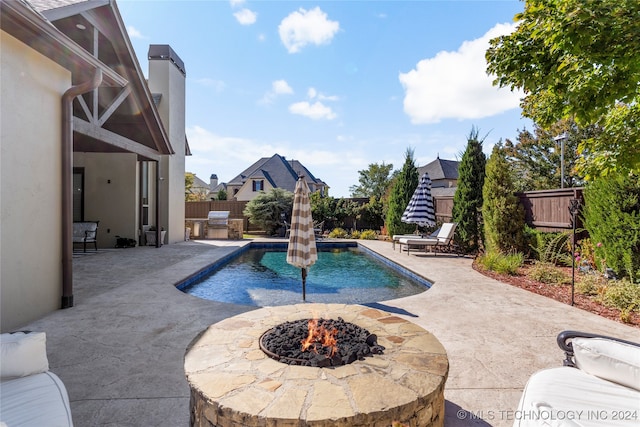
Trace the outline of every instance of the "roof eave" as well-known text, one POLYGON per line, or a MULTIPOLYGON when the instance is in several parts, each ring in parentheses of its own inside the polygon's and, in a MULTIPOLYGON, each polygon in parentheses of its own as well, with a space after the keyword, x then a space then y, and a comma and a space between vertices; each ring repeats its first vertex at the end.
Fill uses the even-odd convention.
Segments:
POLYGON ((103 85, 123 87, 128 83, 127 79, 117 73, 78 45, 55 27, 43 16, 22 1, 0 0, 0 27, 1 29, 45 56, 60 64, 71 72, 87 74, 86 78, 93 74, 93 70, 99 69, 103 72, 103 85), (64 47, 64 56, 61 52, 60 46, 64 47))

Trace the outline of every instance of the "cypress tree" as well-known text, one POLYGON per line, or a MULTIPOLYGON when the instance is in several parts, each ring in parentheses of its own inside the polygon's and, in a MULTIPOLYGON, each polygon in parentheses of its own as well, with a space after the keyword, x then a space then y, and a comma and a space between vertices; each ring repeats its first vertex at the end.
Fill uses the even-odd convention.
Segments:
POLYGON ((640 282, 640 175, 633 174, 619 175, 612 174, 592 181, 585 189, 584 193, 585 205, 583 211, 584 223, 594 247, 598 269, 604 265, 613 269, 618 276, 628 276, 632 281, 640 282))
POLYGON ((405 161, 401 170, 393 183, 391 193, 389 197, 386 219, 386 227, 389 235, 411 233, 415 231, 415 224, 408 224, 401 222, 401 218, 419 182, 418 170, 415 164, 414 155, 414 151, 408 148, 405 154, 405 161))
POLYGON ((473 126, 467 140, 467 146, 462 156, 458 172, 458 179, 452 212, 452 220, 458 224, 455 235, 456 241, 464 252, 477 252, 480 245, 482 229, 481 209, 483 202, 482 190, 484 182, 486 157, 482 150, 483 139, 478 140, 478 130, 473 126))
POLYGON ((482 214, 484 226, 485 247, 486 251, 496 251, 501 252, 520 251, 524 249, 524 210, 514 192, 513 172, 511 164, 507 161, 506 154, 500 143, 493 147, 492 153, 486 164, 486 174, 483 187, 483 199, 482 214))

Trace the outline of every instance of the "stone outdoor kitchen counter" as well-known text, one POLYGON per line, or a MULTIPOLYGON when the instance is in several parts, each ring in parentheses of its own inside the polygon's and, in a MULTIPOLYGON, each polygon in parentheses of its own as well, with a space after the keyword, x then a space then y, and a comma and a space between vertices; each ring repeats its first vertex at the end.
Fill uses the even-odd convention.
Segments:
POLYGON ((390 426, 394 420, 412 427, 425 426, 442 426, 444 421, 444 389, 449 367, 446 351, 435 336, 409 321, 383 311, 358 305, 332 304, 300 304, 263 308, 226 319, 211 326, 193 340, 185 355, 184 369, 191 391, 191 425, 229 427, 250 426, 281 427, 390 426), (282 322, 310 318, 338 319, 338 316, 378 336, 378 343, 385 347, 384 353, 371 356, 347 365, 327 368, 287 365, 268 357, 259 347, 259 338, 266 331, 282 322))

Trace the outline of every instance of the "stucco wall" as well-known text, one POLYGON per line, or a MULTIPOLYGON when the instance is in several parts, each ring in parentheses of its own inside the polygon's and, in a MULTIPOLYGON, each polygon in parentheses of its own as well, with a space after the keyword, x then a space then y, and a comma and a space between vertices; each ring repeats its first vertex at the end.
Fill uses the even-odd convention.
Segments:
POLYGON ((161 213, 161 225, 167 229, 167 243, 183 241, 185 236, 185 212, 184 208, 185 196, 185 85, 185 77, 170 60, 149 60, 149 78, 148 83, 152 93, 161 93, 162 97, 158 106, 160 116, 175 154, 170 156, 163 156, 160 165, 160 185, 161 201, 160 205, 161 213))
MULTIPOLYGON (((241 201, 249 201, 256 197, 261 192, 257 191, 253 191, 253 187, 252 180, 248 180, 240 189, 236 195, 236 200, 241 201)), ((264 179, 264 187, 263 191, 266 193, 270 192, 273 188, 270 182, 264 179)))
POLYGON ((98 246, 104 248, 113 248, 116 243, 116 236, 137 239, 138 210, 137 193, 138 172, 137 155, 128 153, 74 153, 74 167, 83 167, 85 175, 84 202, 84 220, 100 220, 98 231, 98 246))
POLYGON ((1 114, 0 149, 1 222, 0 227, 0 327, 3 332, 13 330, 60 307, 62 290, 61 275, 61 96, 71 85, 71 76, 69 72, 0 30, 0 110, 1 114))

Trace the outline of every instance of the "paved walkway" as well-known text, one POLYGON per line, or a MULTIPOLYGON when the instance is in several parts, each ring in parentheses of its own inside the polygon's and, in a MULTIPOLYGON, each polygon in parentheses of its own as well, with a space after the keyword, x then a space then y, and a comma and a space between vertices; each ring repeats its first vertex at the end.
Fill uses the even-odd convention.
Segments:
MULTIPOLYGON (((189 241, 156 248, 148 247, 110 250, 73 259, 75 307, 56 312, 25 327, 47 332, 50 367, 64 380, 69 392, 74 422, 77 426, 161 426, 180 427, 189 425, 189 390, 183 372, 184 351, 192 339, 210 324, 255 308, 202 300, 180 292, 173 285, 249 241, 189 241)), ((507 426, 513 423, 513 413, 526 380, 535 370, 562 365, 562 355, 555 343, 556 334, 565 329, 590 331, 640 341, 639 330, 493 280, 473 271, 469 258, 393 251, 388 241, 358 241, 363 245, 431 280, 434 284, 430 290, 419 295, 377 304, 379 308, 399 314, 435 334, 447 350, 450 364, 449 378, 446 384, 446 426, 507 426)))

